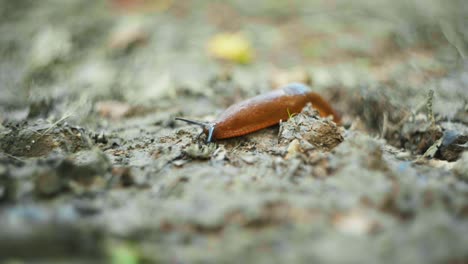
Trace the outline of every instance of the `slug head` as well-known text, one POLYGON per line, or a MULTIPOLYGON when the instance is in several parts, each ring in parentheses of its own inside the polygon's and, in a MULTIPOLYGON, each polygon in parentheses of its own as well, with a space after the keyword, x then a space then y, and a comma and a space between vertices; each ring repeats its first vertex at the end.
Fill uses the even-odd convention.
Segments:
POLYGON ((206 144, 212 142, 215 125, 214 123, 208 123, 197 121, 187 119, 183 118, 178 118, 178 117, 174 119, 176 120, 183 121, 188 123, 191 124, 197 125, 201 127, 202 127, 203 131, 207 136, 206 144))

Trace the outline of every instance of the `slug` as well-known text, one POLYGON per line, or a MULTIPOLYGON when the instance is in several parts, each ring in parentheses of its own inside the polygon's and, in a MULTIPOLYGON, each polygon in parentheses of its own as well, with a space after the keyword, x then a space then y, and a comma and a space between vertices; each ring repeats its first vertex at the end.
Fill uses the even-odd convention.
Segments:
POLYGON ((340 124, 341 120, 339 115, 330 105, 327 101, 318 94, 312 91, 309 87, 302 84, 295 83, 284 86, 283 88, 259 95, 232 105, 223 112, 218 117, 214 122, 208 123, 190 120, 183 118, 177 118, 175 119, 203 127, 203 133, 207 134, 207 141, 208 143, 215 139, 223 139, 240 136, 254 132, 258 130, 278 124, 282 120, 287 120, 291 115, 300 113, 305 105, 310 101, 313 107, 318 110, 320 115, 324 117, 332 115, 335 123, 340 124))

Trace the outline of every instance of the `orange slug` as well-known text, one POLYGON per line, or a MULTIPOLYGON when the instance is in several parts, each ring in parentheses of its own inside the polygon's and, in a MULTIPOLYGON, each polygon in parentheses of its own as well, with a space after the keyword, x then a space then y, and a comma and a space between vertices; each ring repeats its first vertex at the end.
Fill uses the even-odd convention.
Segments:
POLYGON ((302 84, 295 83, 284 86, 283 88, 259 95, 232 105, 219 115, 215 122, 207 123, 180 118, 175 119, 202 126, 207 137, 207 142, 211 142, 214 139, 222 139, 240 136, 277 124, 282 120, 287 120, 291 115, 300 113, 305 105, 310 101, 313 107, 318 110, 321 117, 333 116, 333 121, 340 125, 341 120, 338 114, 323 97, 316 93, 311 91, 309 87, 302 84))

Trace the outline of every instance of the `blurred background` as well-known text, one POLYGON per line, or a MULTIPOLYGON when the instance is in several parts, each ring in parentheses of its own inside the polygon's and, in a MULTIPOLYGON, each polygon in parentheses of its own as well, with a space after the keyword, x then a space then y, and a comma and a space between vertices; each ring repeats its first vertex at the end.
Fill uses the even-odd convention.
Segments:
POLYGON ((284 0, 175 1, 171 0, 0 0, 0 262, 25 263, 44 260, 48 263, 76 262, 129 264, 140 263, 273 263, 272 258, 282 263, 350 263, 466 263, 468 190, 466 184, 468 155, 462 156, 468 136, 468 5, 466 0, 284 0), (313 151, 302 158, 282 159, 286 150, 277 148, 277 128, 264 131, 255 136, 221 142, 212 150, 192 148, 199 129, 174 122, 176 116, 209 121, 233 103, 280 87, 291 82, 306 83, 328 100, 343 116, 345 142, 334 152, 313 151), (422 162, 420 156, 431 159, 422 162))
POLYGON ((437 0, 421 1, 299 1, 241 1, 114 0, 89 2, 76 0, 58 1, 12 1, 2 0, 1 4, 0 81, 2 85, 0 104, 3 114, 0 118, 12 117, 21 119, 27 110, 20 111, 23 106, 32 102, 55 99, 69 101, 63 107, 76 107, 71 109, 55 109, 57 115, 80 107, 82 114, 92 112, 90 102, 107 99, 146 105, 164 105, 167 101, 163 98, 173 98, 185 93, 207 95, 213 92, 210 82, 220 78, 232 77, 246 96, 292 81, 306 81, 318 87, 370 85, 392 83, 396 86, 420 86, 429 79, 443 76, 447 71, 462 64, 467 52, 467 6, 463 0, 446 2, 437 0))

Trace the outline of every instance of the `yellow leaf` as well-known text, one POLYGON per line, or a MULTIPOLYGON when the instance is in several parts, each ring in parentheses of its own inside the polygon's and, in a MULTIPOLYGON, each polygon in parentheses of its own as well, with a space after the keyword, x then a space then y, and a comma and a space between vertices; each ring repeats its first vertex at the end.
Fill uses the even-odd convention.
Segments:
POLYGON ((220 33, 211 38, 208 44, 208 50, 211 55, 216 58, 238 63, 245 64, 250 63, 253 58, 253 51, 250 43, 243 34, 239 33, 220 33))

